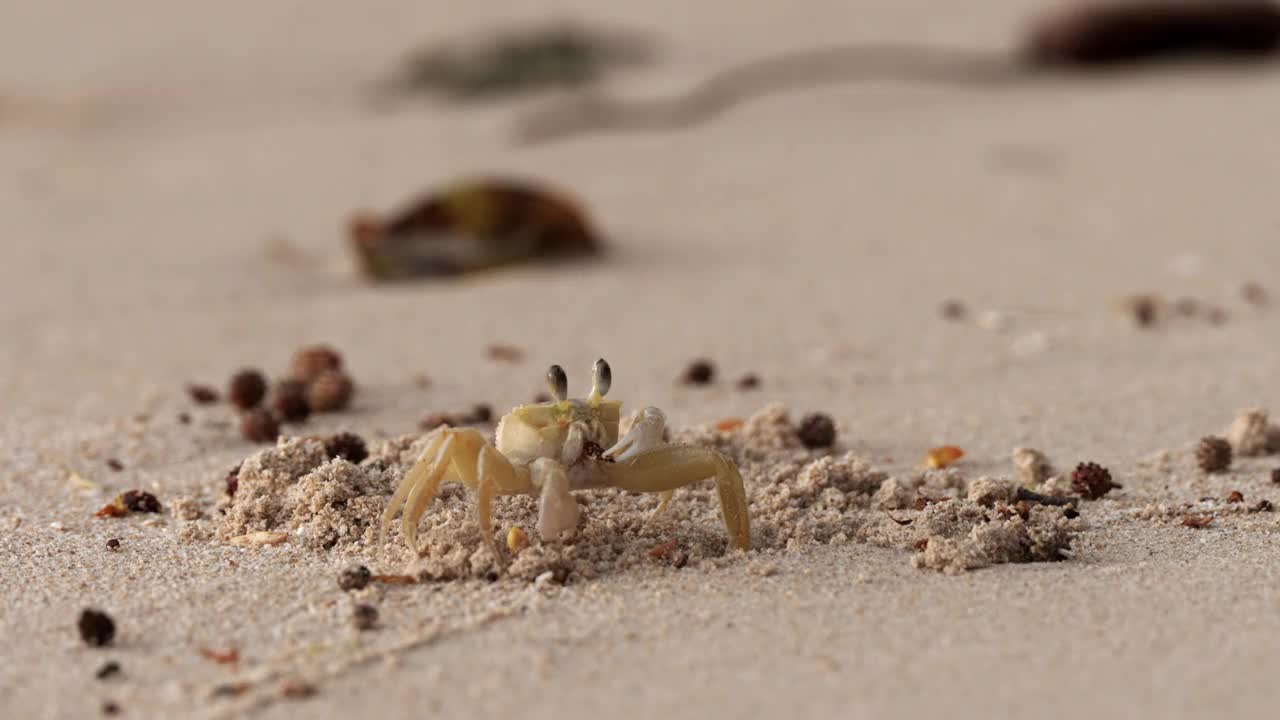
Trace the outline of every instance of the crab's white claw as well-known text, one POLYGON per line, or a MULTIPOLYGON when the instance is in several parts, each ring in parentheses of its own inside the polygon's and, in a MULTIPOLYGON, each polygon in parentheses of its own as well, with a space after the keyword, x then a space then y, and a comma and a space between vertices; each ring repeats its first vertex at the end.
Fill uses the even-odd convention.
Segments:
POLYGON ((616 444, 604 451, 603 457, 618 461, 625 461, 639 454, 664 445, 663 435, 665 426, 665 415, 656 407, 645 407, 629 430, 616 444))
POLYGON ((538 522, 539 535, 543 541, 552 541, 558 539, 565 533, 576 529, 579 516, 579 506, 570 491, 568 476, 563 467, 553 461, 546 459, 540 459, 533 465, 533 471, 541 485, 538 522))

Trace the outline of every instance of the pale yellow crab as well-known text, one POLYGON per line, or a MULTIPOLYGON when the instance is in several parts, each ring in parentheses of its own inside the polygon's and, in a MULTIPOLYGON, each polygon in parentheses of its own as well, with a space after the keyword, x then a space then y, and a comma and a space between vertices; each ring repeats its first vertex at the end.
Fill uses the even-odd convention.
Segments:
POLYGON ((592 390, 586 399, 567 399, 567 379, 562 367, 553 364, 546 375, 554 400, 516 407, 498 422, 495 448, 479 430, 464 428, 442 428, 434 431, 415 465, 406 474, 382 516, 382 533, 402 508, 401 532, 409 547, 417 552, 417 525, 443 481, 460 482, 475 492, 475 514, 484 542, 500 565, 506 562, 494 539, 490 509, 494 495, 539 495, 538 531, 543 541, 553 541, 577 529, 580 508, 570 491, 590 488, 613 487, 630 491, 663 493, 655 515, 663 511, 675 489, 710 478, 716 481, 723 518, 732 543, 743 550, 750 547, 749 519, 743 480, 732 460, 712 448, 667 443, 663 440, 665 416, 654 406, 642 409, 625 436, 618 439, 621 402, 603 399, 611 384, 611 368, 602 358, 594 364, 592 390))

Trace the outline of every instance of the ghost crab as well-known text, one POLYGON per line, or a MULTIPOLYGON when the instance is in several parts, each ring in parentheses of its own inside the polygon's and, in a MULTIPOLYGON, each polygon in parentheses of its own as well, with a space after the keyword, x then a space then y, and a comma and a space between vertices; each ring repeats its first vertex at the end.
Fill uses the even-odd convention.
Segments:
POLYGON ((662 493, 655 517, 663 511, 677 488, 714 477, 724 520, 731 542, 740 549, 750 548, 749 519, 743 481, 734 463, 713 448, 668 443, 663 440, 665 417, 657 407, 644 407, 624 437, 618 439, 621 402, 604 398, 611 385, 611 368, 602 358, 594 364, 592 390, 586 399, 567 398, 567 378, 562 367, 553 364, 546 375, 553 401, 517 406, 500 420, 494 445, 488 445, 485 436, 473 428, 445 428, 436 429, 413 467, 405 475, 382 516, 383 535, 397 513, 402 511, 401 533, 411 550, 417 551, 417 525, 443 481, 455 481, 475 492, 475 517, 485 544, 501 567, 507 562, 494 540, 490 506, 495 495, 539 495, 538 532, 544 541, 556 540, 576 529, 580 512, 572 490, 613 487, 635 492, 662 493))

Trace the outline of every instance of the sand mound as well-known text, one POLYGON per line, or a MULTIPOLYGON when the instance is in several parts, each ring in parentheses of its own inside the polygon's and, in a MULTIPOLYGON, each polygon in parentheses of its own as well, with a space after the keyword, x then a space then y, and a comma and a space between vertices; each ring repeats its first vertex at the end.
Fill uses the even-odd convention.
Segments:
MULTIPOLYGON (((928 470, 906 478, 889 477, 852 452, 805 449, 785 408, 772 404, 731 431, 702 426, 673 434, 674 442, 713 446, 734 459, 743 475, 751 509, 754 550, 762 552, 797 551, 811 545, 863 541, 917 552, 915 565, 954 573, 995 563, 1061 560, 1076 528, 1060 508, 1011 506, 1016 486, 1004 480, 983 477, 970 482, 954 470, 928 470)), ((415 559, 403 544, 396 521, 383 546, 376 545, 383 507, 404 473, 414 464, 425 443, 426 435, 407 435, 380 443, 360 465, 329 456, 321 439, 287 438, 247 459, 239 469, 236 493, 225 502, 217 534, 224 539, 259 531, 284 532, 307 548, 379 555, 391 562, 409 562, 413 573, 430 580, 497 578, 501 570, 482 543, 468 490, 458 485, 445 485, 419 527, 420 554, 415 559)), ((711 566, 733 560, 714 490, 709 483, 680 490, 663 516, 652 517, 659 498, 607 489, 577 493, 583 519, 576 536, 567 541, 541 542, 533 532, 529 545, 515 553, 507 573, 518 579, 588 579, 642 565, 711 566)), ((536 498, 502 496, 493 504, 496 539, 502 548, 509 528, 536 526, 536 498)))

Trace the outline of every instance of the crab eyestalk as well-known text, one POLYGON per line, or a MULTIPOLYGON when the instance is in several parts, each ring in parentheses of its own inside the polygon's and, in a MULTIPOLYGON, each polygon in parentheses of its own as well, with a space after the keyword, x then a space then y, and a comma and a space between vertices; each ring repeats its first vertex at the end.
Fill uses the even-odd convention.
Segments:
POLYGON ((608 392, 610 388, 612 379, 611 374, 611 369, 607 362, 601 358, 596 361, 593 367, 593 384, 589 399, 592 404, 598 404, 608 392))
POLYGON ((562 367, 557 364, 552 364, 549 369, 546 376, 548 387, 553 397, 559 402, 563 402, 567 399, 568 387, 567 377, 562 367))

